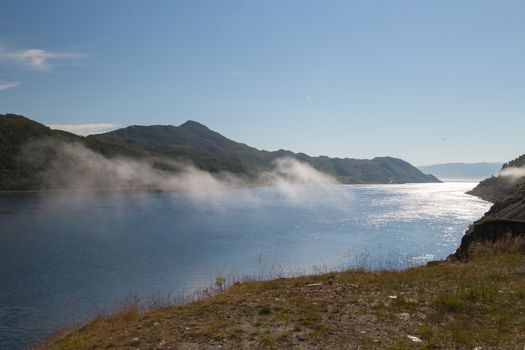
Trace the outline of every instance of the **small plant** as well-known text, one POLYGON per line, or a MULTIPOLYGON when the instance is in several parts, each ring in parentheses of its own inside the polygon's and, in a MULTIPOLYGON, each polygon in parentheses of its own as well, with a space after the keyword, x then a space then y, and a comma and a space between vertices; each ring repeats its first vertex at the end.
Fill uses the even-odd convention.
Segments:
POLYGON ((461 305, 461 301, 459 297, 455 294, 446 294, 441 298, 440 303, 446 312, 450 312, 450 313, 458 311, 461 305))
POLYGON ((226 280, 225 276, 221 273, 219 273, 216 275, 215 282, 215 286, 220 290, 218 291, 223 292, 225 289, 226 280))
POLYGON ((492 301, 496 298, 497 294, 496 288, 492 285, 485 283, 479 283, 469 289, 466 295, 469 300, 475 301, 479 300, 492 301))
POLYGON ((258 314, 261 315, 268 315, 272 313, 272 311, 270 307, 266 306, 262 306, 258 311, 258 314))
POLYGON ((423 325, 418 329, 416 333, 424 339, 429 339, 432 337, 433 333, 432 328, 426 325, 423 325))
POLYGON ((238 327, 233 327, 235 328, 232 328, 227 331, 227 335, 228 335, 230 339, 236 339, 238 340, 242 339, 243 333, 244 335, 244 331, 243 329, 238 327))
POLYGON ((472 338, 469 333, 469 332, 466 328, 468 327, 467 326, 466 322, 462 321, 460 322, 455 322, 455 323, 451 325, 451 333, 452 339, 458 348, 460 344, 463 345, 469 344, 472 340, 472 338))

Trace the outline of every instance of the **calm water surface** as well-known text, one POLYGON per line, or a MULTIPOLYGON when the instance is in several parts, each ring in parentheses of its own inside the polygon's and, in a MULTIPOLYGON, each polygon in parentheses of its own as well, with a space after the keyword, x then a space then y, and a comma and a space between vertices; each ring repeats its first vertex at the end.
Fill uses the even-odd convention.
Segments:
POLYGON ((191 195, 176 193, 103 194, 93 195, 80 194, 29 196, 0 195, 0 349, 23 348, 61 327, 85 320, 130 295, 136 295, 145 300, 161 297, 189 295, 212 284, 217 273, 223 273, 230 280, 244 276, 267 277, 297 273, 316 272, 319 268, 338 269, 358 264, 370 267, 403 267, 445 257, 455 250, 466 227, 489 209, 489 203, 463 193, 476 185, 472 181, 439 184, 375 185, 332 186, 328 187, 304 186, 289 188, 258 188, 196 193, 191 195))

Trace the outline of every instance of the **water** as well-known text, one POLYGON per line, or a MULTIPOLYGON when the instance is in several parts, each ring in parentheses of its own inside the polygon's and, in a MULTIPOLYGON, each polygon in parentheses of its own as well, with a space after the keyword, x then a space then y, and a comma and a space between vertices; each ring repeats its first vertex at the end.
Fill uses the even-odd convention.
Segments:
POLYGON ((143 300, 158 297, 189 295, 199 289, 212 285, 217 273, 223 273, 229 280, 245 276, 268 277, 360 265, 399 268, 445 257, 456 249, 466 227, 489 209, 489 203, 463 193, 474 187, 476 183, 459 182, 439 184, 374 185, 314 187, 236 189, 220 192, 203 192, 190 195, 177 193, 100 194, 96 195, 74 194, 27 196, 1 195, 0 201, 0 348, 11 349, 21 348, 41 339, 58 328, 84 320, 130 295, 139 295, 143 300))

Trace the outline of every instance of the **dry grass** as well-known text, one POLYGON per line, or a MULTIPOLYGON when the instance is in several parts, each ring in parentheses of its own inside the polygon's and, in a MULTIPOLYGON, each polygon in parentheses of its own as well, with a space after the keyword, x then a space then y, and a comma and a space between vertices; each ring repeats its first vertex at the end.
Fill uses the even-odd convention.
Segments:
POLYGON ((523 349, 525 342, 525 255, 517 253, 489 254, 479 247, 470 262, 461 264, 443 263, 401 271, 381 271, 369 272, 357 270, 267 281, 255 281, 235 284, 223 292, 205 299, 186 304, 160 307, 140 312, 137 302, 111 316, 99 317, 77 329, 62 332, 40 345, 40 349, 147 349, 266 348, 393 349, 472 349, 476 347, 506 349, 523 349), (408 336, 416 337, 422 341, 415 341, 408 336))

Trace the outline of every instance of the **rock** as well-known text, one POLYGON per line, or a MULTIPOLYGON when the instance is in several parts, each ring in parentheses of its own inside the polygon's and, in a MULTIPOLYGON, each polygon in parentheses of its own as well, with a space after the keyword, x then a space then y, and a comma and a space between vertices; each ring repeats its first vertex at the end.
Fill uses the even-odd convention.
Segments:
POLYGON ((521 267, 512 272, 512 274, 521 275, 525 275, 525 266, 523 267, 521 267))
POLYGON ((414 342, 421 342, 423 341, 419 338, 415 336, 407 335, 408 338, 414 342))
POLYGON ((469 250, 472 245, 477 242, 484 244, 488 243, 489 245, 501 241, 508 240, 513 237, 525 237, 525 222, 491 217, 486 214, 483 218, 477 221, 468 228, 463 236, 459 247, 456 252, 448 256, 447 260, 452 261, 466 261, 469 257, 469 250))
POLYGON ((408 313, 401 313, 397 314, 398 318, 402 321, 406 321, 405 322, 409 320, 410 318, 410 314, 408 313))

